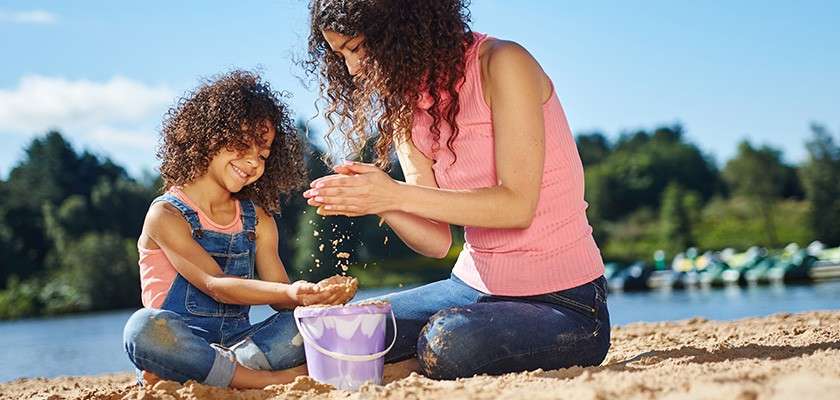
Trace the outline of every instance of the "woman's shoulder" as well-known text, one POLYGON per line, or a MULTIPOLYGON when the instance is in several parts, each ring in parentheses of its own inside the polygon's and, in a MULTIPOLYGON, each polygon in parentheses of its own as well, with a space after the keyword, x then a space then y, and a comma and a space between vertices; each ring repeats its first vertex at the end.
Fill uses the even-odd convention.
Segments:
MULTIPOLYGON (((485 92, 492 93, 494 87, 505 88, 514 88, 525 87, 532 84, 536 84, 538 94, 544 103, 553 91, 552 86, 549 78, 533 55, 522 45, 514 41, 492 38, 488 38, 482 45, 479 55, 481 60, 482 80, 486 88, 485 92), (534 81, 534 77, 538 77, 538 81, 534 81)), ((489 93, 487 95, 488 104, 492 104, 492 99, 489 93)))
POLYGON ((526 48, 517 42, 513 41, 495 38, 489 38, 482 43, 479 52, 479 57, 489 70, 512 68, 527 68, 539 65, 535 58, 530 54, 526 48))

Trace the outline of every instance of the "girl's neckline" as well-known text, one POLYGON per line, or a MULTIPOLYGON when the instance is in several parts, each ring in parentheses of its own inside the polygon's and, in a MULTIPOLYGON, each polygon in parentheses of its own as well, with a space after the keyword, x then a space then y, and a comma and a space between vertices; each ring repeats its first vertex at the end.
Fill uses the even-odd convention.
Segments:
POLYGON ((179 187, 174 187, 169 190, 176 196, 186 203, 189 207, 196 211, 199 215, 204 217, 203 219, 213 227, 219 230, 227 230, 232 228, 239 222, 241 214, 240 203, 238 200, 234 199, 235 209, 235 215, 231 222, 226 224, 219 223, 213 220, 208 213, 207 213, 202 209, 179 187))

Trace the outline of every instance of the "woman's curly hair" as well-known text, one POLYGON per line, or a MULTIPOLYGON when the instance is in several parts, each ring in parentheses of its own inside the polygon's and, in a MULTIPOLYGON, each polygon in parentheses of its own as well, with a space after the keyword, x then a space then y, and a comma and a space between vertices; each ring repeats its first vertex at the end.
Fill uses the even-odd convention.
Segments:
POLYGON ((212 159, 223 149, 245 152, 254 144, 266 146, 263 136, 266 121, 274 127, 276 134, 270 146, 270 155, 266 161, 264 174, 256 181, 234 195, 238 198, 249 198, 268 212, 275 213, 279 211, 281 195, 287 195, 304 184, 306 176, 300 137, 290 117, 288 108, 281 99, 287 95, 275 91, 255 72, 236 70, 203 81, 198 88, 182 97, 177 102, 165 115, 162 126, 161 139, 156 156, 161 161, 160 172, 165 190, 192 182, 206 173, 212 159))
POLYGON ((361 154, 371 131, 377 131, 378 137, 374 146, 378 166, 385 167, 389 164, 390 152, 395 142, 410 140, 414 109, 424 92, 433 100, 428 111, 433 120, 431 131, 437 152, 441 123, 445 122, 452 131, 446 146, 452 152, 452 143, 459 133, 455 120, 459 111, 458 90, 464 76, 464 55, 474 40, 469 24, 468 0, 312 0, 310 4, 310 30, 307 59, 302 63, 308 73, 319 78, 319 93, 326 102, 325 115, 328 122, 327 141, 332 144, 331 133, 341 131, 343 143, 361 154), (360 72, 354 77, 349 74, 341 57, 332 51, 322 34, 325 29, 347 36, 364 35, 365 58, 362 62, 360 72))

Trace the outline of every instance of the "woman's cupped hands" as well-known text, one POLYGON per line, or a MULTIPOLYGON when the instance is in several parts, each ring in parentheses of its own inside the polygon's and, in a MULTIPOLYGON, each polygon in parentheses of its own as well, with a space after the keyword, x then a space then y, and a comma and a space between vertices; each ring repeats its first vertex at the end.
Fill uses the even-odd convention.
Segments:
POLYGON ((379 214, 397 209, 398 205, 400 184, 378 167, 372 164, 348 161, 333 168, 336 173, 319 178, 310 183, 310 189, 303 193, 309 205, 317 207, 317 213, 322 216, 341 215, 352 217, 375 214, 379 214))

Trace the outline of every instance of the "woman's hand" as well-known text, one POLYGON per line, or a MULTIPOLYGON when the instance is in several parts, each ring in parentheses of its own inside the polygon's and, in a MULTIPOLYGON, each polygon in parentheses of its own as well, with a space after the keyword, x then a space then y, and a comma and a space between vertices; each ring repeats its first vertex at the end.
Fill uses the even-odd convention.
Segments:
POLYGON ((350 217, 372 214, 377 214, 398 209, 398 194, 400 185, 382 170, 371 164, 352 162, 335 167, 336 174, 323 177, 311 182, 311 189, 303 193, 308 200, 308 204, 317 207, 319 215, 345 215, 350 217))

